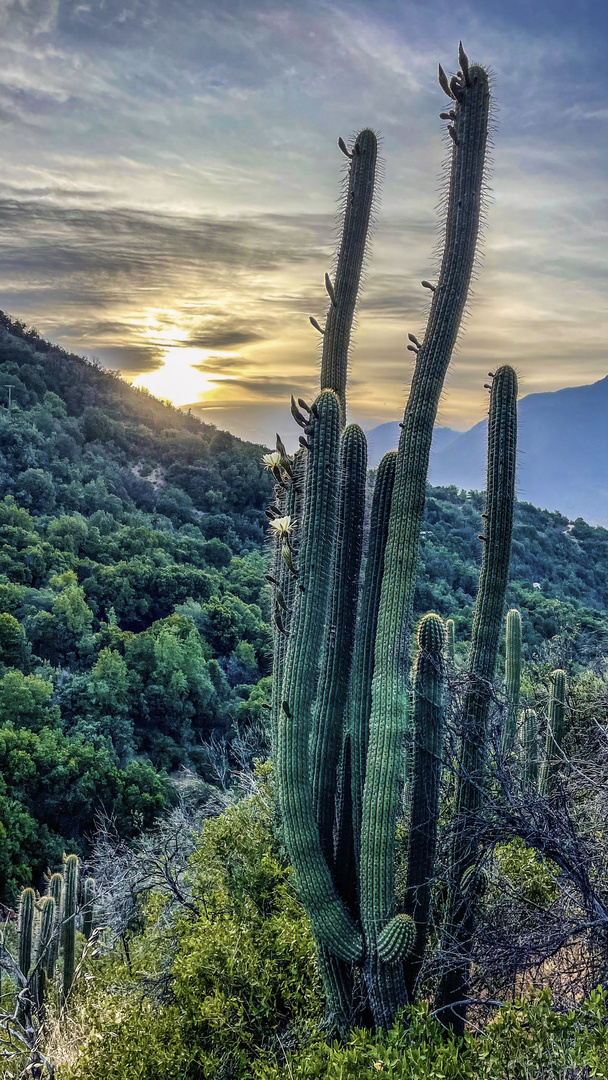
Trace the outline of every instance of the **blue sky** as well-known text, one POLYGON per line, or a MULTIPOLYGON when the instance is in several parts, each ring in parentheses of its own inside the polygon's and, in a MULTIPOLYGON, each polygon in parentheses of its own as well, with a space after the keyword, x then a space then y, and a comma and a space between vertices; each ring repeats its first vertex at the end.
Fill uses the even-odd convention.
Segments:
POLYGON ((406 335, 424 327, 425 294, 418 283, 436 270, 437 208, 446 148, 437 63, 454 71, 459 37, 472 60, 492 69, 496 105, 492 177, 482 257, 466 327, 451 369, 441 411, 441 422, 461 429, 479 420, 486 405, 485 372, 502 361, 516 364, 523 394, 593 381, 607 375, 608 171, 607 16, 598 4, 580 3, 401 3, 251 2, 195 0, 0 1, 0 115, 4 163, 0 176, 0 307, 71 349, 93 357, 219 425, 256 440, 271 441, 276 427, 291 432, 286 404, 290 393, 312 394, 317 381, 318 342, 306 316, 325 312, 324 272, 331 264, 342 159, 335 141, 369 125, 381 134, 384 175, 352 357, 349 413, 366 427, 401 417, 411 370, 406 335))

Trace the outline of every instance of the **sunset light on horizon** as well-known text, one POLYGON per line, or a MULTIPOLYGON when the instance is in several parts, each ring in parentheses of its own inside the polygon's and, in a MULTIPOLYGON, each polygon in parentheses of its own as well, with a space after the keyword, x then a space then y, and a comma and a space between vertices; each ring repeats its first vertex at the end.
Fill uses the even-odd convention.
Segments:
POLYGON ((438 192, 445 183, 446 128, 438 116, 445 100, 436 78, 438 61, 453 71, 460 37, 472 59, 491 68, 495 106, 493 163, 479 276, 441 406, 438 422, 462 430, 479 420, 487 406, 483 385, 489 364, 516 363, 522 395, 593 382, 606 375, 608 245, 606 241, 606 76, 601 43, 606 38, 606 14, 583 0, 574 19, 565 3, 454 6, 363 0, 327 4, 323 0, 162 4, 72 3, 5 4, 0 11, 1 101, 5 139, 11 148, 0 184, 1 308, 65 347, 121 372, 128 381, 243 437, 268 443, 279 424, 290 437, 289 394, 312 394, 318 377, 319 337, 307 317, 324 318, 327 302, 322 276, 332 265, 344 159, 335 144, 368 124, 380 133, 384 174, 351 353, 350 416, 366 428, 401 417, 411 372, 406 333, 422 334, 428 298, 419 282, 436 274, 438 192))

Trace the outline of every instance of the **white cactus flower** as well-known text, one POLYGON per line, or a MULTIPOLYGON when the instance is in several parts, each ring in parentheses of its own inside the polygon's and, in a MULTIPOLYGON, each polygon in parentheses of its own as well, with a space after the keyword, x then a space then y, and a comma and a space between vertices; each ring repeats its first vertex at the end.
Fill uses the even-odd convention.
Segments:
POLYGON ((281 536, 287 536, 292 532, 295 527, 295 522, 293 522, 290 515, 286 515, 286 516, 275 518, 269 522, 269 528, 281 536))
POLYGON ((262 462, 267 469, 274 469, 281 466, 283 459, 281 454, 278 450, 262 455, 262 462))

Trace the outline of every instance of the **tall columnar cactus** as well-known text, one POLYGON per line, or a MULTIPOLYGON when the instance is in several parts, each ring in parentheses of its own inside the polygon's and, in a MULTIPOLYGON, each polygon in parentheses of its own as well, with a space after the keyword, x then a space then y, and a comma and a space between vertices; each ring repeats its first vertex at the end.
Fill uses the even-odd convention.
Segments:
POLYGON ((376 640, 369 742, 364 793, 361 857, 361 911, 367 946, 367 981, 377 1026, 386 1027, 407 998, 402 969, 388 967, 377 958, 377 936, 394 913, 395 830, 399 799, 402 748, 406 729, 409 644, 431 440, 444 379, 462 319, 475 258, 487 143, 490 93, 487 72, 477 65, 470 66, 462 53, 462 78, 452 80, 453 123, 450 128, 453 145, 444 252, 438 284, 432 293, 431 309, 424 339, 419 348, 401 432, 386 549, 376 640))
POLYGON ((453 619, 448 619, 446 622, 446 654, 448 663, 451 669, 453 669, 455 665, 455 624, 453 619))
POLYGON ((460 883, 477 858, 478 836, 474 816, 481 806, 485 774, 488 717, 508 579, 514 509, 517 435, 517 378, 512 368, 505 366, 497 370, 492 382, 488 426, 488 456, 485 525, 478 593, 473 622, 469 685, 465 696, 461 753, 456 784, 456 815, 451 857, 451 881, 443 938, 444 952, 450 956, 450 964, 442 978, 438 995, 440 1008, 445 1010, 443 1019, 459 1033, 463 1030, 466 1007, 461 1004, 466 998, 469 972, 472 925, 472 910, 466 893, 460 883))
POLYGON ((431 892, 434 870, 439 814, 439 804, 443 741, 445 681, 444 657, 445 628, 440 616, 430 613, 423 617, 418 628, 418 653, 415 664, 413 692, 413 766, 407 872, 406 906, 415 923, 415 939, 409 952, 406 973, 407 996, 411 1000, 425 950, 431 902, 431 892))
POLYGON ((27 979, 32 965, 32 955, 35 908, 35 894, 33 889, 25 888, 22 893, 20 898, 18 920, 19 946, 19 969, 27 979))
POLYGON ((336 542, 328 624, 325 631, 324 652, 314 714, 311 749, 312 781, 312 795, 322 850, 329 867, 333 866, 333 833, 336 808, 337 773, 344 732, 344 719, 354 641, 362 550, 367 464, 367 443, 362 429, 353 423, 344 430, 341 446, 336 542))
POLYGON ((364 951, 361 935, 337 895, 329 867, 323 855, 313 804, 309 765, 309 743, 320 656, 320 644, 324 637, 327 618, 337 513, 340 430, 340 411, 338 399, 332 391, 323 391, 317 400, 311 426, 305 485, 302 531, 297 567, 298 583, 285 664, 282 709, 278 729, 277 778, 285 841, 296 873, 300 896, 309 916, 317 940, 339 958, 348 962, 356 962, 364 951))
POLYGON ((340 139, 340 146, 351 160, 345 198, 342 237, 337 259, 333 284, 327 274, 325 279, 330 301, 323 333, 323 346, 321 366, 321 389, 333 389, 339 399, 342 425, 346 423, 346 388, 348 368, 348 356, 353 320, 362 271, 373 203, 377 162, 377 139, 373 131, 365 128, 355 138, 350 152, 340 139))
POLYGON ((85 879, 83 891, 83 923, 82 928, 83 934, 87 941, 90 939, 93 929, 94 911, 96 890, 95 889, 95 881, 91 876, 85 879))
POLYGON ((563 764, 563 755, 562 746, 565 733, 566 673, 560 669, 552 671, 545 749, 545 758, 542 766, 539 784, 540 794, 549 794, 554 783, 556 776, 563 764))
POLYGON ((522 730, 522 736, 523 766, 522 771, 523 783, 527 789, 532 790, 538 788, 539 771, 538 719, 534 709, 525 709, 522 730))
POLYGON ((62 912, 63 983, 63 992, 64 1000, 68 996, 73 980, 75 965, 76 920, 78 889, 79 859, 74 853, 65 857, 64 864, 64 882, 62 912))
POLYGON ((465 306, 475 256, 488 126, 489 90, 485 70, 470 64, 461 48, 461 71, 449 84, 442 71, 439 79, 452 101, 450 132, 452 156, 444 251, 438 284, 433 287, 430 317, 422 346, 410 335, 417 358, 397 456, 386 457, 378 472, 372 512, 371 533, 350 682, 346 726, 329 704, 343 694, 348 671, 355 603, 348 619, 335 617, 337 599, 346 585, 337 520, 339 491, 344 491, 346 463, 338 469, 338 433, 345 414, 346 355, 365 241, 357 201, 362 192, 355 177, 367 166, 363 149, 372 132, 361 133, 355 141, 343 241, 335 284, 326 281, 331 303, 325 327, 320 396, 312 407, 309 423, 292 402, 293 416, 305 427, 306 479, 297 564, 288 567, 297 578, 282 683, 276 759, 277 785, 284 839, 296 872, 300 896, 313 926, 328 1004, 345 1026, 352 1003, 349 965, 361 963, 376 1026, 387 1027, 407 998, 407 981, 413 987, 419 969, 429 915, 432 848, 435 841, 440 760, 443 626, 437 616, 428 616, 421 631, 421 653, 417 664, 416 755, 411 787, 411 844, 405 912, 398 909, 394 889, 395 833, 402 775, 402 757, 409 690, 409 639, 430 446, 439 397, 465 306), (347 898, 335 864, 333 822, 338 812, 339 850, 347 850, 348 798, 349 770, 351 775, 352 845, 356 857, 361 934, 351 896, 347 898), (342 308, 345 286, 340 285, 343 260, 350 297, 342 308))
POLYGON ((396 463, 396 451, 390 451, 382 459, 377 470, 372 502, 365 574, 360 604, 359 623, 349 693, 349 726, 351 757, 351 781, 355 858, 358 867, 360 858, 362 806, 368 743, 375 642, 384 557, 396 463))
POLYGON ((510 754, 513 749, 517 728, 517 720, 519 708, 522 662, 522 625, 520 612, 516 609, 512 609, 507 612, 506 627, 505 652, 505 682, 507 702, 507 710, 502 735, 502 752, 506 755, 510 754))

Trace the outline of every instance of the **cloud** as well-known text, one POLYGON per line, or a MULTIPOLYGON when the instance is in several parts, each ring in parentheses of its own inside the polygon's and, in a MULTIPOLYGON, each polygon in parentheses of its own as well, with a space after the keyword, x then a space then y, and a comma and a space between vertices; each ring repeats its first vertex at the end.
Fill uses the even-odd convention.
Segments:
POLYGON ((310 313, 322 320, 328 304, 322 274, 332 268, 344 161, 335 142, 367 124, 381 130, 385 172, 352 348, 350 395, 352 413, 367 425, 400 417, 411 372, 406 333, 421 333, 429 298, 419 280, 435 280, 436 210, 444 149, 438 111, 444 104, 436 83, 436 61, 453 68, 457 38, 462 35, 472 59, 487 59, 495 71, 495 93, 501 109, 483 262, 442 407, 447 422, 463 427, 485 408, 481 388, 489 365, 515 360, 525 389, 547 389, 604 375, 607 328, 603 301, 608 265, 602 232, 606 222, 605 171, 597 125, 605 118, 605 64, 599 63, 601 8, 588 9, 584 20, 563 4, 518 9, 476 2, 460 10, 442 0, 432 5, 388 0, 175 0, 170 5, 156 0, 16 0, 0 5, 0 124, 7 147, 0 191, 0 306, 36 325, 41 333, 134 377, 159 370, 180 347, 191 350, 180 364, 219 381, 200 408, 208 407, 260 438, 294 385, 311 392, 318 376, 320 340, 307 323, 310 313))

